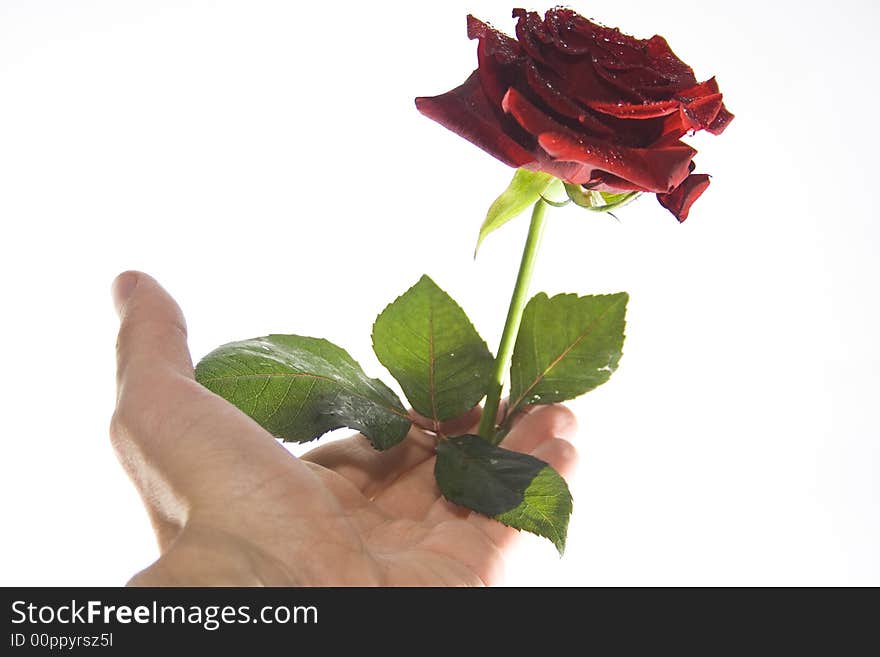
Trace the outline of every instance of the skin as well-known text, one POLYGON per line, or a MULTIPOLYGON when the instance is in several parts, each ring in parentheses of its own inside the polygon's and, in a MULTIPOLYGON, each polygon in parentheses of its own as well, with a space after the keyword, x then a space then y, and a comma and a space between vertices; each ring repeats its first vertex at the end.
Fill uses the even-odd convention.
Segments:
MULTIPOLYGON (((519 532, 448 502, 440 496, 433 477, 435 436, 415 424, 406 441, 386 452, 376 452, 361 435, 324 444, 298 459, 248 416, 195 382, 183 315, 172 297, 149 275, 126 271, 113 282, 113 294, 119 316, 117 402, 110 433, 117 455, 142 496, 162 553, 157 561, 133 577, 128 584, 140 586, 193 585, 380 586, 492 585, 501 579, 503 558, 519 532)), ((533 408, 519 418, 501 446, 533 455, 551 464, 562 476, 570 476, 577 457, 570 441, 576 429, 573 413, 559 405, 533 408)), ((474 430, 479 420, 479 408, 441 427, 441 433, 452 435, 474 430)))

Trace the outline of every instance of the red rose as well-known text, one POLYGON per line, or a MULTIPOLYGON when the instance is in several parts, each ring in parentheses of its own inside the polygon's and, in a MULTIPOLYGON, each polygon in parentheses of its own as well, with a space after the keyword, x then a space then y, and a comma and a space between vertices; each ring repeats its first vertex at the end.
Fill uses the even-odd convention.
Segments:
POLYGON ((437 97, 415 99, 418 110, 511 166, 543 171, 571 183, 607 192, 636 191, 656 193, 661 204, 683 222, 691 205, 710 184, 706 174, 692 174, 695 150, 679 140, 689 131, 705 130, 718 135, 734 117, 725 109, 715 78, 698 84, 692 69, 679 59, 660 35, 644 41, 594 23, 566 8, 548 9, 543 20, 535 13, 515 8, 516 40, 468 15, 468 37, 479 39, 478 67, 461 86, 437 97))

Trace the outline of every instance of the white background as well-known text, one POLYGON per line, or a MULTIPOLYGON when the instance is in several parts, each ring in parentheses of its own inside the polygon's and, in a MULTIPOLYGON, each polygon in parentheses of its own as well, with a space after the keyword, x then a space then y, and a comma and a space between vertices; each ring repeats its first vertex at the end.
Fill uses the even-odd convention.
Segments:
MULTIPOLYGON (((440 93, 460 83, 476 65, 475 45, 464 36, 468 10, 511 32, 510 5, 498 2, 277 2, 0 0, 0 339, 2 553, 0 584, 120 584, 157 555, 145 513, 111 452, 106 433, 114 399, 115 320, 108 287, 117 272, 133 267, 154 274, 178 299, 187 314, 196 359, 220 343, 278 331, 324 336, 348 348, 369 373, 387 378, 370 350, 369 329, 376 312, 426 272, 463 304, 488 342, 496 346, 527 222, 524 217, 489 238, 476 263, 470 256, 484 211, 512 174, 506 167, 417 113, 412 97, 440 93)), ((662 33, 702 80, 716 74, 735 120, 724 135, 694 137, 699 170, 713 174, 712 185, 681 226, 649 196, 619 212, 621 223, 570 208, 552 211, 533 291, 631 292, 626 353, 612 382, 572 404, 581 419, 581 467, 573 483, 575 506, 567 555, 560 561, 549 544, 530 539, 509 565, 509 583, 565 585, 880 584, 880 434, 876 403, 880 386, 877 166, 877 5, 866 1, 815 2, 616 2, 575 3, 581 13, 642 37, 662 33)))

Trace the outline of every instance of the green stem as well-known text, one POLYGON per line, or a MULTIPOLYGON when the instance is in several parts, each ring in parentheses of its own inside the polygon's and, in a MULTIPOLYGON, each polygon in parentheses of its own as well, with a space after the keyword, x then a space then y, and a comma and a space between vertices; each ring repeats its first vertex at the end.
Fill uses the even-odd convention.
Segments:
POLYGON ((510 361, 526 303, 528 299, 528 292, 544 227, 544 216, 548 204, 540 198, 534 205, 529 229, 501 340, 488 390, 479 428, 479 434, 494 444, 499 442, 496 438, 496 420, 507 369, 510 361))

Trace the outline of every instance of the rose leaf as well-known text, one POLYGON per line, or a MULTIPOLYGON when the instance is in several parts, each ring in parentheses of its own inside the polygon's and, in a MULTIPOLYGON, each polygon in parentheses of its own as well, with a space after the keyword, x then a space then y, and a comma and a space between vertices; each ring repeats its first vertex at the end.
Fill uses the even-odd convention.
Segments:
POLYGON ((437 459, 435 465, 435 479, 445 498, 449 501, 495 519, 506 525, 533 533, 549 539, 562 555, 564 550, 568 524, 572 509, 572 499, 565 480, 548 464, 534 457, 493 446, 478 435, 466 435, 439 441, 437 448, 437 459))
POLYGON ((424 275, 418 282, 383 310, 374 323, 372 334, 373 348, 379 360, 400 384, 408 400, 416 411, 437 423, 457 417, 474 407, 485 394, 494 358, 460 306, 428 277, 424 275))
POLYGON ((618 365, 624 340, 625 316, 628 293, 621 292, 607 295, 579 296, 572 294, 562 294, 550 297, 543 293, 535 295, 526 306, 515 345, 510 370, 510 417, 527 405, 555 403, 575 398, 606 382, 618 365))
POLYGON ((196 380, 246 413, 273 435, 285 441, 304 442, 312 440, 333 429, 348 427, 363 433, 377 449, 386 450, 404 439, 411 424, 398 397, 381 381, 367 377, 359 365, 346 351, 324 339, 290 335, 270 335, 221 346, 204 357, 195 368, 196 380))

